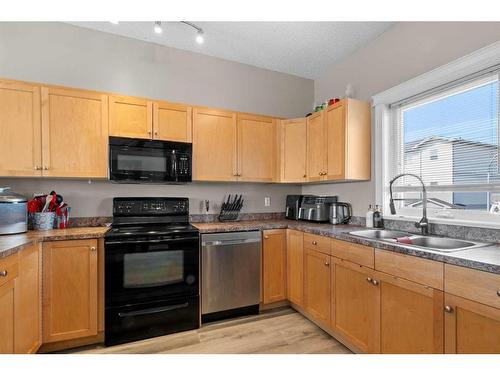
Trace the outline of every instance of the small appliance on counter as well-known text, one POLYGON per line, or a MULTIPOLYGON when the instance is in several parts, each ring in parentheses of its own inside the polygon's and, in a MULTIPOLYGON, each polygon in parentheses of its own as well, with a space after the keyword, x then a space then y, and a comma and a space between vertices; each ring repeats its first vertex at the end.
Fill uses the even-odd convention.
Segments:
POLYGON ((301 206, 304 195, 287 195, 286 200, 286 206, 285 217, 288 219, 298 220, 299 218, 299 210, 301 206))
POLYGON ((27 198, 10 190, 10 187, 0 188, 0 235, 22 233, 26 232, 28 228, 27 222, 27 198))
POLYGON ((316 222, 328 222, 330 217, 330 204, 337 202, 337 196, 324 196, 304 195, 301 205, 299 209, 299 219, 304 220, 316 222))
POLYGON ((330 210, 329 219, 330 223, 335 225, 338 224, 347 224, 352 216, 352 209, 350 203, 339 202, 335 202, 330 205, 330 210))
POLYGON ((191 182, 192 178, 192 144, 188 143, 156 140, 134 139, 118 137, 109 137, 109 172, 110 180, 117 182, 130 183, 164 183, 177 184, 191 182))

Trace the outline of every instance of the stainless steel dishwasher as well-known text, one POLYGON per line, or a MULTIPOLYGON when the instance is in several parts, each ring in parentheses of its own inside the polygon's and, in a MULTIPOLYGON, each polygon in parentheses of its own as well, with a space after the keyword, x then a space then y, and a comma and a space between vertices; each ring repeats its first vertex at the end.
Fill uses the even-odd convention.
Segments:
POLYGON ((202 243, 202 282, 202 321, 205 322, 243 315, 258 314, 260 301, 261 259, 261 231, 247 231, 245 232, 233 232, 206 234, 201 235, 202 243))

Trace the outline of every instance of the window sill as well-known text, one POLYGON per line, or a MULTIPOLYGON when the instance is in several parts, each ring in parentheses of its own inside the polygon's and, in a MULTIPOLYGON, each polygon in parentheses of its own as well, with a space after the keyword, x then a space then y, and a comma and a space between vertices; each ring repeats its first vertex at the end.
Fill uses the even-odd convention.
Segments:
MULTIPOLYGON (((500 229, 500 215, 494 214, 485 214, 491 217, 489 221, 473 220, 468 220, 461 218, 450 218, 432 217, 428 217, 429 222, 433 224, 442 224, 460 226, 476 227, 483 228, 496 229, 500 229)), ((383 215, 384 219, 392 220, 407 221, 411 221, 418 222, 423 216, 414 216, 398 214, 396 215, 383 215)))

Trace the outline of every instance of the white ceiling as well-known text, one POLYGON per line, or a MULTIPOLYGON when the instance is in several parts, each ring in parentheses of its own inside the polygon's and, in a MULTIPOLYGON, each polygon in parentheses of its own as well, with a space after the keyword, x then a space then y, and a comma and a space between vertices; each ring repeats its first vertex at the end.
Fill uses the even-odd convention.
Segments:
POLYGON ((154 22, 121 22, 116 25, 109 22, 70 22, 74 25, 181 49, 277 71, 311 79, 318 79, 333 65, 374 39, 394 24, 393 22, 193 22, 204 30, 205 42, 200 45, 195 42, 196 31, 188 26, 179 22, 162 22, 163 34, 153 33, 154 22))

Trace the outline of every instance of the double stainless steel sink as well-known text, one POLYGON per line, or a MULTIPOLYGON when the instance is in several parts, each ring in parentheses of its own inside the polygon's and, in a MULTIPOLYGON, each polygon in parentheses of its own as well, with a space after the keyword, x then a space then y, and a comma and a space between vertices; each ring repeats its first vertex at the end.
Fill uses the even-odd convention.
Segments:
POLYGON ((448 253, 459 251, 468 250, 475 248, 487 246, 491 245, 491 244, 465 240, 461 240, 443 237, 438 237, 418 235, 404 232, 379 229, 369 229, 365 230, 362 230, 350 232, 349 234, 360 237, 378 240, 385 242, 396 243, 399 245, 412 248, 448 253))

